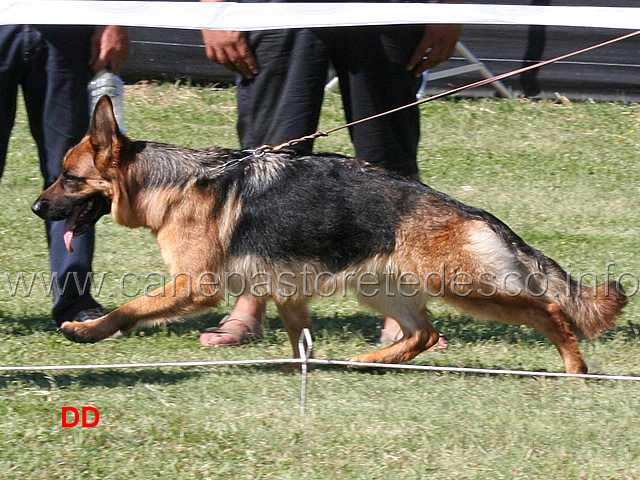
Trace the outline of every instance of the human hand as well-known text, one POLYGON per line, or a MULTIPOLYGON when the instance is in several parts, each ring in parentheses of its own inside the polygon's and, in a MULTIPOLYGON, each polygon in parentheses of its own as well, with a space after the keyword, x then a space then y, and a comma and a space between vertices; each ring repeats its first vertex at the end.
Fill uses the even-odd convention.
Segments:
MULTIPOLYGON (((202 33, 206 56, 212 61, 222 65, 233 72, 241 74, 250 79, 259 73, 257 61, 246 39, 246 35, 242 32, 234 31, 225 31, 203 30, 202 33)), ((202 2, 223 2, 228 0, 199 0, 202 2)))
POLYGON ((231 31, 225 31, 203 30, 202 32, 206 55, 211 60, 216 63, 223 65, 230 70, 234 72, 239 73, 250 79, 259 73, 259 70, 257 62, 243 32, 231 31))
POLYGON ((104 69, 108 64, 113 73, 118 73, 128 57, 130 46, 126 27, 114 26, 102 26, 96 28, 91 40, 91 58, 89 64, 94 71, 98 71, 104 69))
POLYGON ((425 32, 421 40, 418 44, 407 66, 408 70, 413 72, 416 77, 420 77, 424 71, 431 69, 440 63, 446 60, 454 53, 456 45, 461 33, 462 25, 448 24, 434 24, 425 26, 425 32))

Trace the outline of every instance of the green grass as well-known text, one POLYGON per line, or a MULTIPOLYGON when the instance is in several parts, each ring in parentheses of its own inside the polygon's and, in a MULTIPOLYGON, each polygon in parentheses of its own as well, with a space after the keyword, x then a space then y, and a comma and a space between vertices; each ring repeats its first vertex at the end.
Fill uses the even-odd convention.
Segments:
MULTIPOLYGON (((317 368, 310 376, 306 416, 299 415, 300 375, 283 373, 273 366, 213 368, 7 373, 0 375, 0 478, 201 479, 213 478, 246 479, 459 479, 640 479, 640 384, 408 372, 358 373, 336 368, 317 368), (61 428, 61 407, 97 406, 102 421, 94 429, 61 428)), ((639 273, 640 214, 636 206, 640 181, 640 106, 633 104, 560 103, 486 99, 441 101, 423 106, 420 165, 423 181, 460 199, 489 210, 576 276, 590 272, 602 278, 609 262, 615 275, 639 273)), ((38 272, 49 275, 43 225, 28 209, 42 187, 36 153, 22 109, 13 133, 7 167, 0 189, 0 364, 5 365, 63 364, 278 358, 290 356, 286 333, 271 306, 265 339, 250 346, 206 349, 198 344, 199 331, 218 322, 228 306, 181 324, 131 333, 124 340, 88 345, 72 344, 57 334, 49 316, 50 300, 37 285, 31 295, 12 295, 5 278, 38 272)), ((130 137, 197 147, 215 145, 237 147, 233 91, 155 85, 128 87, 126 120, 130 137)), ((414 362, 434 365, 562 371, 561 359, 550 342, 524 327, 477 323, 435 303, 436 323, 452 342, 449 352, 421 354, 414 362)), ((94 271, 105 280, 98 298, 109 310, 129 300, 120 287, 124 273, 166 272, 152 236, 146 231, 123 229, 107 218, 100 221, 94 271)), ((313 304, 317 333, 315 356, 342 360, 375 349, 377 317, 360 309, 353 299, 334 298, 313 304)), ((580 343, 591 373, 640 375, 638 304, 634 295, 618 328, 597 341, 580 343)), ((318 140, 316 150, 353 154, 346 131, 318 140)), ((343 123, 338 94, 329 94, 322 120, 323 130, 343 123)), ((633 291, 634 280, 628 275, 624 284, 633 291)))

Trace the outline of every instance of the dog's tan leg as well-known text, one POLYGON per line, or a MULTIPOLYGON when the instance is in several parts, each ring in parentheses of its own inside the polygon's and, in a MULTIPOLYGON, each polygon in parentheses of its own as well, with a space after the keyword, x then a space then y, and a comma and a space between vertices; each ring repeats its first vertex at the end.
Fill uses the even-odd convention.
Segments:
POLYGON ((411 359, 435 345, 439 339, 439 333, 435 327, 430 323, 430 313, 426 307, 422 307, 418 312, 392 312, 387 309, 381 313, 393 317, 399 324, 403 332, 403 337, 398 341, 388 347, 378 351, 354 357, 351 361, 367 363, 399 363, 407 361, 411 359))
POLYGON ((220 300, 220 294, 209 296, 205 295, 192 284, 191 280, 184 276, 179 276, 173 282, 150 293, 129 302, 103 317, 87 322, 64 322, 59 330, 69 339, 79 343, 94 343, 109 337, 119 330, 124 332, 146 323, 159 323, 163 320, 168 321, 194 313, 204 308, 216 306, 220 300))
POLYGON ((492 297, 447 297, 449 303, 476 317, 494 320, 509 324, 517 324, 530 326, 548 338, 557 348, 563 360, 566 373, 587 373, 587 368, 580 353, 577 338, 570 325, 560 305, 553 303, 549 303, 537 297, 496 295, 492 297))
POLYGON ((568 321, 560 305, 556 304, 550 304, 546 306, 546 311, 537 316, 531 324, 532 327, 541 333, 551 341, 557 348, 564 363, 566 373, 587 373, 588 369, 581 355, 576 335, 572 330, 568 321))
POLYGON ((311 320, 311 316, 304 302, 301 303, 297 302, 291 302, 277 303, 278 312, 288 334, 290 342, 292 346, 294 358, 300 358, 299 345, 300 337, 304 328, 312 330, 311 320))

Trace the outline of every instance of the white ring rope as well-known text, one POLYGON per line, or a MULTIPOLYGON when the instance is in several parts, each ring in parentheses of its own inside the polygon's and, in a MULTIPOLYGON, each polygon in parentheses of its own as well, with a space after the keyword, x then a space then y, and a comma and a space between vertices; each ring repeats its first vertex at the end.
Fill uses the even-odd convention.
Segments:
POLYGON ((115 1, 31 0, 0 0, 0 24, 120 25, 126 26, 249 31, 274 29, 373 25, 445 23, 507 25, 534 25, 640 29, 640 7, 533 6, 478 4, 383 3, 286 3, 181 2, 115 1))

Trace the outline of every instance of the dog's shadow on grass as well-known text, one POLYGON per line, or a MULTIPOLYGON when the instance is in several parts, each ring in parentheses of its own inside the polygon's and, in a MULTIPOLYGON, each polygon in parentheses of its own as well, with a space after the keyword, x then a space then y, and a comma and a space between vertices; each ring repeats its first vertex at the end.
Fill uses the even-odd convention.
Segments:
MULTIPOLYGON (((451 341, 471 344, 495 340, 509 344, 537 344, 548 340, 541 334, 532 328, 522 325, 511 325, 494 322, 479 322, 470 317, 454 315, 438 316, 433 319, 433 325, 451 341)), ((374 344, 379 342, 380 331, 382 324, 382 320, 379 316, 364 313, 346 316, 318 316, 313 318, 314 329, 316 333, 333 339, 348 338, 354 335, 359 336, 369 343, 374 344)), ((602 341, 622 340, 627 339, 631 340, 640 338, 640 324, 629 321, 607 332, 601 337, 602 341)), ((280 330, 284 328, 280 318, 269 318, 268 324, 270 330, 280 330)))
MULTIPOLYGON (((433 325, 450 340, 465 343, 485 342, 491 340, 497 340, 511 344, 531 344, 546 341, 545 337, 530 327, 519 325, 510 325, 494 322, 478 322, 469 317, 454 315, 447 315, 434 318, 433 325)), ((378 343, 382 321, 378 315, 364 312, 350 315, 313 315, 313 325, 316 335, 338 340, 342 339, 347 340, 355 335, 372 344, 378 343)), ((4 316, 0 313, 1 322, 0 331, 7 335, 26 336, 39 332, 57 332, 58 328, 48 316, 39 316, 12 318, 4 316)), ((146 335, 153 335, 162 330, 166 331, 171 335, 195 335, 212 326, 217 326, 224 315, 218 312, 211 312, 161 327, 143 329, 146 335)), ((601 341, 622 340, 626 339, 633 340, 640 338, 640 322, 628 321, 603 334, 601 341)), ((271 314, 266 318, 265 341, 270 342, 280 341, 285 334, 282 322, 276 314, 271 314)))
POLYGON ((177 384, 194 377, 202 375, 201 371, 187 370, 169 372, 162 370, 155 369, 153 370, 114 370, 86 371, 72 374, 56 372, 12 372, 0 376, 0 389, 4 389, 17 382, 24 385, 47 390, 54 388, 68 388, 72 386, 85 388, 104 387, 110 388, 121 387, 132 387, 145 384, 166 385, 177 384))
POLYGON ((50 316, 28 316, 14 317, 0 312, 0 331, 6 335, 21 336, 26 336, 40 332, 55 332, 59 329, 55 324, 50 316))
MULTIPOLYGON (((479 322, 469 317, 450 315, 434 319, 434 325, 451 340, 469 344, 494 340, 510 344, 534 344, 542 342, 550 342, 544 336, 532 328, 524 325, 511 325, 494 322, 479 322)), ((600 337, 600 341, 609 342, 615 339, 619 341, 630 340, 634 341, 640 337, 640 323, 628 321, 605 333, 600 337)))
MULTIPOLYGON (((482 342, 490 340, 498 340, 512 344, 525 343, 539 343, 545 339, 541 334, 526 326, 478 322, 469 317, 459 316, 443 316, 433 320, 434 326, 451 340, 467 343, 482 342)), ((370 344, 378 344, 382 325, 382 317, 367 312, 349 315, 314 315, 312 323, 316 337, 321 337, 337 341, 349 341, 356 337, 370 344)), ((152 335, 160 330, 165 330, 172 335, 191 335, 212 326, 217 326, 223 315, 202 315, 188 320, 183 323, 174 323, 159 328, 145 329, 145 335, 152 335)), ((277 343, 286 337, 284 325, 276 314, 267 316, 264 342, 269 343, 277 343)), ((636 326, 636 331, 631 330, 636 336, 640 331, 640 326, 636 326)))

